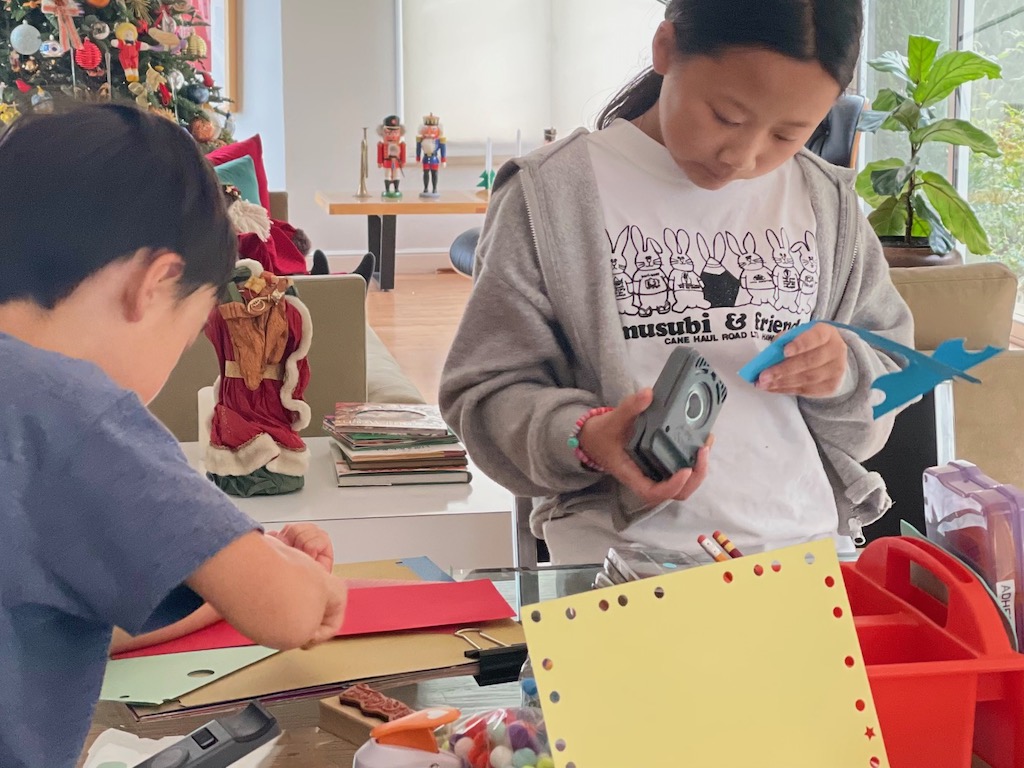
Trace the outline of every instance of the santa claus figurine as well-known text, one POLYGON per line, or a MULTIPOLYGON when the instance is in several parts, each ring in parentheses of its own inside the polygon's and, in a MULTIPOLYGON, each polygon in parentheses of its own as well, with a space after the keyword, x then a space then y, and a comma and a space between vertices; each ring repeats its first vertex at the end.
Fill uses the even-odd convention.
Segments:
POLYGON ((310 425, 311 411, 302 398, 310 377, 307 356, 313 334, 309 312, 297 296, 290 279, 269 273, 258 262, 240 259, 218 305, 207 320, 206 334, 215 348, 220 364, 220 376, 214 388, 216 401, 208 428, 210 443, 206 451, 205 464, 208 476, 227 494, 244 497, 290 493, 302 489, 310 453, 298 432, 310 425))
POLYGON ((386 116, 377 131, 381 139, 378 143, 377 148, 378 167, 383 168, 385 173, 385 191, 381 196, 388 199, 399 199, 403 196, 399 189, 400 178, 406 162, 406 146, 404 140, 405 128, 401 124, 399 117, 395 115, 386 116))

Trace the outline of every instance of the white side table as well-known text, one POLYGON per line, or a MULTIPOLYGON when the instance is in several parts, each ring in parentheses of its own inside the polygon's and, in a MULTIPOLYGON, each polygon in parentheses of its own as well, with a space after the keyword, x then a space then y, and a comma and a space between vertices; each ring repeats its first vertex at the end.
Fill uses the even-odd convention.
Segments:
MULTIPOLYGON (((329 437, 316 437, 305 440, 312 456, 303 491, 277 497, 232 498, 239 508, 267 527, 274 528, 295 522, 314 522, 330 534, 338 563, 421 556, 428 556, 444 570, 514 566, 514 496, 471 465, 473 481, 468 484, 338 488, 329 437)), ((204 444, 182 443, 182 447, 192 466, 204 473, 203 460, 204 444)))

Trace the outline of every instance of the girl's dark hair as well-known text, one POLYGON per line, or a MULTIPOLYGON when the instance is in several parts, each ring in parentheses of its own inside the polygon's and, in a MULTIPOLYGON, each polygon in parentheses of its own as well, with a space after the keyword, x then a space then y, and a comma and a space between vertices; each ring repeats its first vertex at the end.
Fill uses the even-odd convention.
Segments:
POLYGON ((0 138, 0 303, 26 298, 49 310, 68 297, 82 282, 111 263, 134 256, 141 249, 176 252, 185 261, 179 291, 182 298, 205 286, 221 286, 228 280, 237 257, 237 239, 228 220, 220 182, 190 136, 178 124, 128 104, 79 105, 59 108, 54 114, 30 114, 17 119, 0 138))
MULTIPOLYGON (((802 61, 817 61, 843 91, 853 79, 859 54, 863 19, 862 0, 732 0, 726 4, 718 0, 668 0, 664 17, 674 25, 677 48, 680 54, 714 56, 729 47, 755 47, 775 52, 802 61)), ((632 120, 647 112, 659 99, 663 77, 649 68, 617 93, 598 117, 598 128, 606 128, 617 118, 632 120)))

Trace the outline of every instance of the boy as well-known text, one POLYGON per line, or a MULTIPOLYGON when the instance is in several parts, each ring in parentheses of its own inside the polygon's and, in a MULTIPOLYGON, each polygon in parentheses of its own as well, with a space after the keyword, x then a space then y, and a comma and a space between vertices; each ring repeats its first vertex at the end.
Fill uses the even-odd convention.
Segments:
POLYGON ((0 767, 69 768, 77 762, 100 686, 113 625, 135 636, 184 618, 203 602, 259 644, 280 648, 303 647, 331 638, 343 619, 345 588, 308 554, 268 536, 210 483, 190 469, 176 442, 143 407, 157 394, 185 348, 195 340, 234 264, 236 247, 217 180, 189 137, 177 125, 129 106, 107 104, 18 119, 0 139, 0 486, 0 767))

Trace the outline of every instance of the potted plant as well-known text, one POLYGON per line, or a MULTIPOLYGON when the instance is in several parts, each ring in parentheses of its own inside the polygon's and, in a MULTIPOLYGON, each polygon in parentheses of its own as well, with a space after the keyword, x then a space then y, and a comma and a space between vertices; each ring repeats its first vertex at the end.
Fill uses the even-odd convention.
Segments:
POLYGON ((966 120, 936 117, 936 108, 966 82, 983 78, 1000 79, 1002 66, 991 59, 970 51, 949 51, 937 57, 939 41, 925 36, 910 36, 907 55, 893 50, 868 63, 873 69, 894 75, 904 85, 903 94, 889 88, 881 89, 861 119, 859 130, 873 133, 882 130, 905 133, 908 140, 908 155, 870 162, 857 179, 857 191, 873 209, 868 219, 881 240, 890 266, 915 266, 961 262, 962 258, 954 248, 959 240, 974 254, 983 255, 992 252, 986 232, 969 204, 942 174, 920 169, 921 150, 930 143, 966 146, 973 152, 996 158, 1002 153, 992 137, 966 120))

